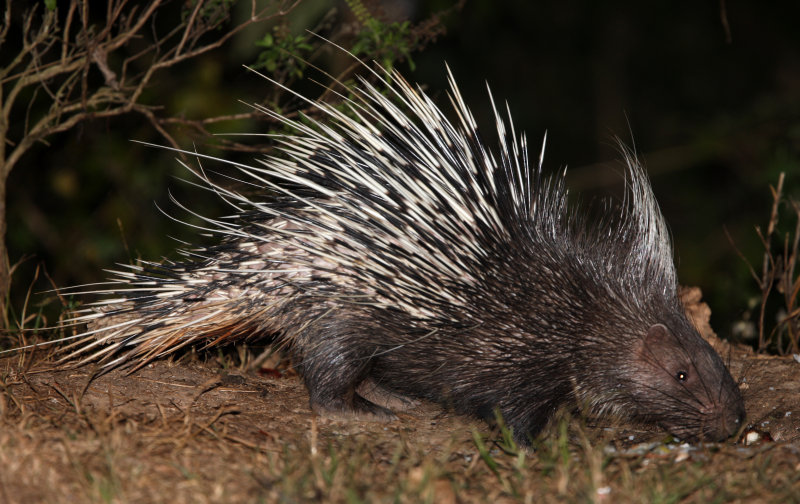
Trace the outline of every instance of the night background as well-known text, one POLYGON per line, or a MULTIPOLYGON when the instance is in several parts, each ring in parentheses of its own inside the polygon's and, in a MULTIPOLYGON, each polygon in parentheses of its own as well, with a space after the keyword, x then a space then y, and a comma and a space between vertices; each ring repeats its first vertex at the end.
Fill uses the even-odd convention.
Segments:
MULTIPOLYGON (((468 1, 458 10, 454 1, 418 2, 386 2, 383 20, 410 19, 413 23, 450 8, 440 21, 446 32, 412 55, 413 70, 407 62, 397 64, 408 79, 419 83, 447 110, 445 61, 451 68, 466 99, 484 130, 493 126, 486 90, 487 80, 497 101, 508 100, 517 129, 527 132, 532 158, 537 156, 542 136, 547 132, 545 172, 568 166, 571 188, 589 198, 599 194, 619 194, 622 187, 615 136, 636 147, 650 174, 655 192, 672 233, 681 284, 701 287, 712 310, 712 326, 722 337, 730 337, 733 324, 741 318, 759 289, 724 233, 726 229, 739 249, 759 270, 763 251, 753 226, 767 224, 772 201, 769 188, 786 172, 785 195, 797 197, 800 181, 800 2, 773 3, 692 1, 652 2, 625 1, 593 2, 468 1)), ((11 265, 25 258, 12 276, 12 308, 22 306, 37 264, 43 266, 57 287, 103 280, 103 268, 140 258, 174 257, 175 238, 192 241, 196 233, 162 215, 156 207, 172 211, 168 190, 188 207, 214 217, 221 209, 203 193, 175 179, 186 175, 172 153, 130 142, 136 140, 164 144, 150 124, 136 115, 85 123, 30 151, 11 174, 8 189, 8 241, 11 265)), ((258 28, 213 53, 163 72, 143 100, 165 106, 165 114, 199 118, 247 109, 245 104, 263 99, 269 84, 241 67, 255 62, 259 50, 252 42, 264 35, 258 28)), ((337 9, 325 26, 355 22, 347 3, 311 1, 300 4, 290 15, 292 32, 318 27, 332 6, 337 9)), ((781 233, 794 230, 796 218, 785 206, 778 226, 781 233)), ((316 63, 333 69, 349 63, 339 55, 322 56, 316 63)), ((179 131, 175 137, 189 150, 198 139, 179 131)), ((219 132, 243 132, 251 124, 219 125, 219 132)), ((44 292, 50 285, 41 278, 31 290, 44 292)), ((301 92, 315 87, 307 82, 297 85, 301 92)), ((32 303, 39 304, 49 297, 41 293, 32 303)), ((231 153, 245 161, 253 154, 231 153)))

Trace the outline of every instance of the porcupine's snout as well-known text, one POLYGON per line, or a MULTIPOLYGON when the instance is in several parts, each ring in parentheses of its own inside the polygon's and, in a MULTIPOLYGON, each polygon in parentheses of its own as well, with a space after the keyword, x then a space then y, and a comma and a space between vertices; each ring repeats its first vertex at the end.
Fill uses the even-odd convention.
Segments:
POLYGON ((723 441, 737 434, 740 430, 746 419, 746 414, 743 400, 738 388, 731 378, 731 383, 724 386, 720 386, 719 391, 721 396, 715 405, 715 411, 710 412, 712 417, 715 417, 715 421, 710 422, 708 427, 703 430, 701 438, 710 441, 723 441))

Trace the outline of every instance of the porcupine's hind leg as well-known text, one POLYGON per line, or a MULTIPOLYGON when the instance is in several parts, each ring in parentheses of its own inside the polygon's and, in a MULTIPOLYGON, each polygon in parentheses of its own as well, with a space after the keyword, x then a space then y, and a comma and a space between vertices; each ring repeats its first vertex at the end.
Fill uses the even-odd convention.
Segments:
POLYGON ((375 328, 357 319, 338 317, 334 314, 319 318, 309 325, 298 335, 294 345, 297 356, 300 360, 300 370, 310 395, 310 404, 313 411, 329 417, 370 421, 390 422, 397 419, 396 415, 389 409, 374 403, 359 393, 359 389, 374 398, 383 396, 373 394, 368 377, 372 363, 371 358, 373 351, 364 341, 374 337, 375 328))

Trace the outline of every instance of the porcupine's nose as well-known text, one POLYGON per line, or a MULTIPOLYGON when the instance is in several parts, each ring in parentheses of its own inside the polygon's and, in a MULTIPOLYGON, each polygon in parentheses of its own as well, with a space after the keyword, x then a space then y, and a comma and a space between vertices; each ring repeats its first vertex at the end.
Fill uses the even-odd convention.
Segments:
POLYGON ((724 439, 734 435, 740 430, 746 419, 746 413, 742 399, 738 397, 738 401, 735 401, 733 405, 727 409, 727 414, 723 416, 723 428, 725 436, 724 439))
POLYGON ((741 396, 737 393, 735 397, 731 397, 722 403, 720 412, 717 423, 705 431, 704 437, 709 440, 719 442, 723 441, 736 434, 740 430, 746 419, 746 413, 741 396))

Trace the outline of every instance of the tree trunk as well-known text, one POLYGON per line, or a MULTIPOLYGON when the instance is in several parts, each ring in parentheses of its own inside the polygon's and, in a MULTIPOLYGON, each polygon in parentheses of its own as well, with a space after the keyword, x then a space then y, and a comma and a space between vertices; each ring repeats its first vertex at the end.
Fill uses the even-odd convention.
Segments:
POLYGON ((0 331, 8 328, 8 323, 7 302, 9 294, 10 282, 9 272, 10 266, 6 245, 6 231, 7 227, 6 220, 6 185, 8 173, 5 169, 4 163, 0 163, 0 331))

